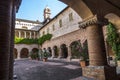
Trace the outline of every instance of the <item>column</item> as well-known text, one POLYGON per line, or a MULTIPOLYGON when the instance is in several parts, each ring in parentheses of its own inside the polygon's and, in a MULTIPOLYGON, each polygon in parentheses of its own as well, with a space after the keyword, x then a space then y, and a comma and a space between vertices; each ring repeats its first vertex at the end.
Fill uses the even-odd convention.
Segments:
POLYGON ((113 79, 117 80, 116 77, 116 69, 115 67, 107 66, 107 60, 104 41, 103 35, 103 31, 102 29, 104 22, 104 20, 100 21, 102 20, 98 20, 97 16, 94 16, 94 17, 82 22, 80 25, 80 27, 86 28, 87 36, 88 45, 89 59, 89 64, 91 64, 87 67, 82 67, 82 72, 83 76, 89 77, 100 80, 113 80, 113 79))
POLYGON ((14 69, 13 71, 14 61, 14 53, 13 55, 14 51, 14 44, 15 30, 15 19, 16 9, 15 4, 15 0, 13 0, 13 4, 11 5, 13 5, 12 9, 12 13, 11 24, 12 22, 11 27, 11 35, 10 33, 11 37, 10 42, 11 40, 10 45, 10 51, 9 64, 9 80, 13 80, 14 71, 13 73, 14 69))
POLYGON ((26 31, 24 31, 24 38, 26 38, 26 31))
POLYGON ((11 31, 11 26, 12 22, 11 24, 12 12, 12 8, 13 4, 12 6, 12 0, 1 0, 0 3, 0 80, 8 80, 9 74, 9 59, 10 55, 9 57, 10 51, 10 38, 11 36, 10 37, 11 33, 10 35, 11 31))
POLYGON ((32 49, 29 49, 28 56, 29 59, 31 59, 31 53, 32 49))
POLYGON ((55 51, 53 46, 52 51, 52 58, 56 57, 55 56, 55 51))
POLYGON ((103 33, 102 27, 104 22, 103 23, 104 19, 103 18, 99 19, 98 16, 96 16, 96 15, 92 17, 78 24, 80 24, 80 28, 86 28, 87 36, 88 45, 89 59, 89 64, 92 66, 102 66, 107 65, 107 61, 106 56, 105 47, 103 33))
POLYGON ((88 44, 89 58, 89 62, 91 66, 102 66, 107 64, 106 57, 105 49, 104 45, 104 41, 102 31, 102 27, 100 27, 96 25, 92 25, 88 27, 87 28, 87 36, 88 44))
POLYGON ((62 58, 62 50, 60 46, 58 54, 58 58, 62 58))
POLYGON ((71 48, 72 47, 68 46, 68 55, 67 60, 70 61, 71 61, 72 54, 71 53, 71 48))
POLYGON ((20 59, 22 57, 20 55, 21 49, 17 49, 18 53, 17 55, 17 59, 20 59))
POLYGON ((34 40, 36 38, 35 35, 35 31, 34 34, 34 40))
POLYGON ((19 35, 19 38, 21 38, 21 31, 18 31, 19 35))
POLYGON ((31 36, 32 34, 30 31, 30 39, 33 37, 31 36))

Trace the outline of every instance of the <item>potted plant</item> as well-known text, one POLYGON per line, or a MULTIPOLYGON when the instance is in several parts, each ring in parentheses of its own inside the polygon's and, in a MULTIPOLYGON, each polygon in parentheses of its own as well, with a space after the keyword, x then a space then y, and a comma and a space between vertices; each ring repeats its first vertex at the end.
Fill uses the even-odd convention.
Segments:
POLYGON ((80 66, 83 67, 90 65, 89 64, 88 54, 86 53, 81 53, 80 60, 80 66))
POLYGON ((46 62, 48 57, 48 53, 46 52, 47 51, 43 52, 43 61, 46 62))
POLYGON ((83 44, 83 46, 81 46, 80 51, 80 66, 83 67, 90 65, 89 64, 88 49, 87 41, 86 40, 83 44))

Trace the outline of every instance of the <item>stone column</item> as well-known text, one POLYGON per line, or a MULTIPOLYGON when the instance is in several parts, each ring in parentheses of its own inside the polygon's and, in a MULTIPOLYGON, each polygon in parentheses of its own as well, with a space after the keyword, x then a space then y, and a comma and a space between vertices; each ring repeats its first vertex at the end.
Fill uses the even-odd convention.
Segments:
POLYGON ((20 59, 22 57, 20 55, 21 49, 17 49, 18 53, 17 55, 17 59, 20 59))
POLYGON ((26 38, 26 31, 24 31, 24 38, 26 38))
POLYGON ((32 49, 27 50, 29 51, 28 54, 28 58, 31 59, 31 55, 30 57, 32 49))
POLYGON ((21 31, 17 31, 19 32, 19 38, 21 38, 21 31))
POLYGON ((36 38, 35 35, 35 31, 34 34, 34 40, 36 38))
POLYGON ((52 58, 56 57, 55 56, 55 51, 53 47, 52 49, 52 58))
POLYGON ((59 48, 58 57, 59 59, 62 58, 62 51, 61 47, 59 48))
POLYGON ((87 28, 87 36, 88 44, 89 58, 89 64, 92 66, 100 66, 107 65, 106 54, 104 44, 103 36, 102 31, 102 27, 100 27, 96 24, 97 25, 92 25, 88 27, 87 28))
POLYGON ((107 62, 105 48, 104 40, 103 36, 102 25, 98 23, 102 23, 102 21, 98 20, 97 16, 94 16, 92 17, 91 18, 80 23, 80 27, 82 28, 86 28, 87 36, 88 45, 89 59, 89 64, 92 66, 100 66, 107 65, 107 62))
POLYGON ((85 76, 93 78, 96 80, 96 79, 99 80, 117 80, 116 77, 116 69, 115 67, 111 67, 107 65, 107 59, 106 54, 104 41, 102 27, 104 22, 103 22, 100 20, 98 20, 97 16, 95 16, 91 18, 82 22, 81 24, 80 22, 80 27, 85 28, 86 28, 87 36, 88 45, 89 59, 89 64, 91 64, 87 67, 82 67, 82 72, 83 76, 85 76))
POLYGON ((31 36, 32 34, 30 31, 30 39, 33 37, 31 36))
POLYGON ((72 54, 71 53, 71 48, 72 47, 68 46, 68 55, 67 60, 70 61, 71 61, 72 54))
POLYGON ((12 0, 1 0, 0 3, 0 80, 8 80, 9 74, 9 60, 10 54, 9 56, 10 52, 10 38, 11 36, 10 37, 11 33, 10 35, 11 31, 11 26, 12 22, 11 24, 12 12, 12 8, 13 4, 12 6, 12 0))
POLYGON ((11 24, 12 22, 11 27, 11 38, 10 42, 11 40, 10 45, 10 51, 9 64, 9 80, 13 80, 13 75, 14 71, 13 73, 14 69, 13 71, 14 61, 14 56, 13 58, 14 54, 13 55, 14 51, 14 44, 15 30, 15 18, 16 14, 15 16, 16 12, 15 0, 13 0, 13 4, 11 5, 13 5, 12 9, 12 13, 11 24))

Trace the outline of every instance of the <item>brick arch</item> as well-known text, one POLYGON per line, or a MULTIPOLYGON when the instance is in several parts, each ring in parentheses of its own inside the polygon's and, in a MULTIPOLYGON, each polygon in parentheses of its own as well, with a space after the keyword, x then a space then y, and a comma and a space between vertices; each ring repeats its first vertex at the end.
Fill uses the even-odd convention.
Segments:
POLYGON ((67 58, 68 56, 68 49, 66 44, 61 44, 60 47, 62 55, 63 58, 67 58))
POLYGON ((119 7, 120 2, 119 1, 109 0, 98 0, 100 1, 94 0, 58 0, 61 1, 66 4, 73 8, 81 17, 82 19, 86 19, 96 14, 103 17, 104 16, 107 14, 112 12, 120 16, 120 9, 119 11, 120 5, 119 7), (102 7, 101 5, 102 3, 102 7))
POLYGON ((34 52, 38 52, 38 48, 33 48, 32 50, 33 54, 34 52))
POLYGON ((24 34, 25 35, 23 31, 21 31, 21 38, 24 38, 24 34))
POLYGON ((73 9, 80 15, 82 19, 85 19, 89 17, 93 16, 93 14, 91 10, 90 11, 89 7, 85 4, 86 3, 81 0, 58 0, 61 1, 66 4, 68 5, 73 9), (74 6, 74 4, 75 4, 75 5, 74 6))
POLYGON ((47 50, 49 54, 49 57, 53 56, 52 55, 52 51, 51 47, 48 47, 47 50))
MULTIPOLYGON (((114 13, 110 13, 106 15, 105 14, 105 18, 107 18, 109 22, 110 22, 115 25, 116 29, 117 28, 119 35, 120 33, 120 17, 114 13)), ((108 43, 106 43, 106 48, 107 46, 106 50, 107 48, 107 56, 114 58, 115 58, 115 55, 113 51, 112 50, 111 45, 110 47, 108 43)), ((106 34, 104 30, 105 35, 104 33, 105 39, 107 38, 107 32, 106 34)), ((105 28, 106 28, 106 27, 105 26, 105 28)))
POLYGON ((106 15, 105 14, 105 18, 107 18, 109 22, 112 22, 115 26, 116 24, 116 28, 119 29, 120 29, 120 17, 114 13, 110 13, 106 15))
POLYGON ((26 48, 22 48, 20 53, 20 57, 23 58, 28 58, 29 52, 30 51, 26 48))
POLYGON ((54 53, 54 57, 58 57, 58 50, 59 50, 57 45, 54 45, 53 47, 54 53))
POLYGON ((18 37, 19 37, 19 32, 17 31, 15 31, 15 36, 18 37))

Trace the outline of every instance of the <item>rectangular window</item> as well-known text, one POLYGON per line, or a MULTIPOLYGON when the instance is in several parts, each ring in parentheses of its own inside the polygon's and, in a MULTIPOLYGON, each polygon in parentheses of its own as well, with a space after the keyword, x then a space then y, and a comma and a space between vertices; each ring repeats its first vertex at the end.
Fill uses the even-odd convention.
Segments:
POLYGON ((43 35, 45 35, 45 31, 43 31, 43 35))
POLYGON ((49 28, 47 28, 47 33, 49 33, 49 28))
POLYGON ((60 18, 59 22, 59 26, 62 27, 62 20, 60 18))
POLYGON ((54 23, 52 27, 53 31, 55 30, 55 26, 54 23))
POLYGON ((69 21, 72 21, 73 19, 73 14, 71 12, 69 15, 69 21))

